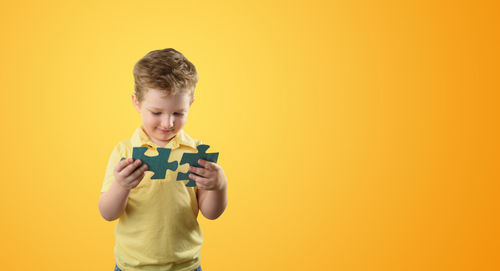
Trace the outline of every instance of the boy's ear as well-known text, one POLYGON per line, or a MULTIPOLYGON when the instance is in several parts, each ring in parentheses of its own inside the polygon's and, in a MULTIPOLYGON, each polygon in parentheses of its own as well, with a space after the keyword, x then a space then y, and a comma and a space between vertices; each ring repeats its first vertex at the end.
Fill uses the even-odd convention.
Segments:
POLYGON ((132 95, 132 101, 133 105, 136 110, 136 111, 140 113, 140 104, 134 92, 132 95))
POLYGON ((190 103, 190 107, 191 106, 195 99, 193 98, 190 103))

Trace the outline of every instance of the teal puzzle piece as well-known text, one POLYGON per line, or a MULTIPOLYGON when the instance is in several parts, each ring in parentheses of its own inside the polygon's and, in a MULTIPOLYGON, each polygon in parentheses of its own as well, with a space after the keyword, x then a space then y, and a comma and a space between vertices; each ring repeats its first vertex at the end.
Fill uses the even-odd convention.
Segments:
MULTIPOLYGON (((148 165, 148 171, 155 172, 151 178, 152 179, 165 179, 167 169, 174 171, 177 169, 178 165, 177 161, 172 162, 168 162, 169 157, 172 149, 166 148, 157 148, 158 154, 157 156, 146 156, 145 153, 148 148, 146 147, 134 147, 132 157, 134 160, 139 159, 145 164, 148 165)), ((121 158, 122 161, 126 158, 121 158)))
MULTIPOLYGON (((202 144, 198 146, 197 145, 198 153, 184 153, 179 164, 183 164, 188 163, 193 167, 204 168, 198 164, 198 160, 201 159, 216 163, 217 162, 219 153, 206 153, 206 152, 210 146, 202 144)), ((190 173, 197 175, 197 174, 190 172, 185 173, 178 172, 177 181, 188 180, 190 181, 185 185, 188 187, 196 187, 196 182, 188 177, 190 173)))

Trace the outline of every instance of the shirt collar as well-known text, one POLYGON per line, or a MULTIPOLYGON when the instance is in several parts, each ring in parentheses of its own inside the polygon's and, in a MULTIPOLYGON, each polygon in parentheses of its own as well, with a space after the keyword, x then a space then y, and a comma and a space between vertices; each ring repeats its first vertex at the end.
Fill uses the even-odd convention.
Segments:
MULTIPOLYGON (((175 149, 182 145, 190 147, 196 150, 196 141, 193 139, 186 133, 181 129, 174 138, 173 137, 165 147, 166 148, 175 149)), ((131 141, 133 147, 147 147, 156 149, 159 146, 150 140, 150 139, 144 131, 142 126, 139 126, 135 131, 132 136, 131 141)))

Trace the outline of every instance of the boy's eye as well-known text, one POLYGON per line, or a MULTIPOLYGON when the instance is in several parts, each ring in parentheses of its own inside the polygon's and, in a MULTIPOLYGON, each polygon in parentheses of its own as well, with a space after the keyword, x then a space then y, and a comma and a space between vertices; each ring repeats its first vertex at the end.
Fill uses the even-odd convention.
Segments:
MULTIPOLYGON (((160 112, 154 112, 152 111, 150 112, 154 115, 159 115, 162 113, 160 112)), ((183 115, 183 113, 177 112, 175 112, 174 115, 181 116, 183 115)))

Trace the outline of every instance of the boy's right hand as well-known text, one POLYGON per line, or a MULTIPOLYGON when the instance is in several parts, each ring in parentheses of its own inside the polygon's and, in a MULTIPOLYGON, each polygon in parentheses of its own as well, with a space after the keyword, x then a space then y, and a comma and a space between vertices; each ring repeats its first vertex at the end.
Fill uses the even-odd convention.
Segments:
POLYGON ((143 162, 138 159, 133 162, 133 158, 128 158, 117 163, 114 169, 114 174, 115 180, 119 186, 127 190, 130 190, 136 187, 142 180, 145 175, 145 171, 149 168, 146 164, 142 165, 140 168, 136 168, 143 162))

